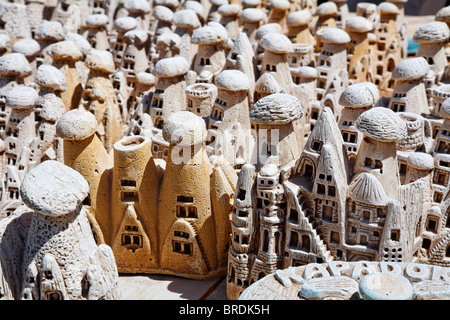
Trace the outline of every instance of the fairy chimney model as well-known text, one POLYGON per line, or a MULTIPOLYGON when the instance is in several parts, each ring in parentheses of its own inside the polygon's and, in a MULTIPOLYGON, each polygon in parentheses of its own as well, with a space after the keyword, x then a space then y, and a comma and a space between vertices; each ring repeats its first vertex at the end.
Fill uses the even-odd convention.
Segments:
POLYGON ((312 31, 316 39, 315 52, 318 53, 320 52, 322 48, 321 35, 323 31, 327 28, 336 28, 336 17, 338 10, 337 5, 333 2, 329 1, 320 4, 316 9, 314 15, 318 17, 316 22, 312 31))
POLYGON ((346 47, 351 40, 349 36, 344 30, 337 28, 326 28, 322 33, 321 40, 323 47, 317 60, 316 68, 319 74, 317 81, 317 85, 316 89, 317 93, 317 100, 321 101, 321 104, 330 108, 334 113, 337 120, 340 118, 341 107, 338 102, 341 93, 348 84, 347 59, 347 52, 346 47))
POLYGON ((246 33, 247 36, 251 43, 254 43, 256 33, 259 27, 267 20, 267 16, 263 9, 255 8, 246 8, 242 11, 241 20, 242 32, 246 33))
POLYGON ((283 31, 287 30, 286 29, 286 20, 289 13, 290 8, 290 4, 289 1, 285 0, 269 0, 265 2, 265 8, 269 10, 267 23, 276 23, 281 25, 283 31))
POLYGON ((349 17, 349 8, 347 2, 347 0, 330 0, 336 4, 338 10, 337 13, 335 20, 336 20, 336 27, 344 29, 347 23, 347 21, 349 17))
POLYGON ((242 7, 237 4, 223 4, 218 8, 218 12, 221 17, 219 23, 223 25, 226 29, 228 34, 228 38, 235 40, 239 32, 239 18, 242 12, 242 7))
POLYGON ((312 13, 308 10, 304 9, 297 11, 293 12, 288 15, 286 21, 287 30, 286 35, 293 43, 298 43, 314 45, 316 41, 309 28, 309 24, 312 20, 312 13))
POLYGON ((191 39, 194 29, 199 28, 201 24, 194 10, 188 9, 182 9, 175 12, 172 18, 172 21, 175 26, 174 32, 180 36, 181 42, 179 48, 180 52, 180 56, 184 57, 188 63, 190 67, 197 52, 197 45, 192 43, 191 39))
POLYGON ((355 126, 355 122, 362 113, 373 107, 379 98, 379 93, 377 88, 373 83, 367 82, 362 83, 358 83, 348 86, 342 93, 339 99, 339 103, 343 106, 342 114, 339 122, 339 126, 344 142, 345 150, 350 161, 354 161, 358 152, 363 136, 359 130, 355 126))
POLYGON ((97 133, 104 144, 107 151, 111 151, 114 143, 123 137, 123 129, 122 117, 118 103, 112 83, 109 77, 115 71, 112 54, 105 50, 98 50, 92 49, 87 56, 85 60, 85 64, 90 70, 89 76, 83 91, 83 96, 80 102, 80 106, 94 114, 98 122, 99 126, 97 129, 97 133))
POLYGON ((103 14, 94 14, 88 16, 82 29, 81 33, 89 42, 94 49, 101 50, 110 50, 110 45, 108 39, 107 33, 107 29, 108 17, 103 14))
POLYGON ((24 80, 25 85, 32 85, 33 80, 35 76, 37 68, 37 62, 36 58, 40 52, 40 45, 36 40, 32 39, 23 39, 16 41, 12 47, 12 53, 21 53, 26 57, 30 64, 32 71, 24 80))
POLYGON ((59 69, 60 72, 62 72, 66 79, 67 85, 67 90, 63 92, 61 96, 67 111, 77 108, 80 102, 83 89, 83 84, 81 81, 76 65, 76 63, 84 58, 82 52, 74 42, 69 40, 64 40, 48 46, 48 51, 53 60, 52 65, 59 69))
POLYGON ((137 20, 137 29, 143 30, 145 31, 149 29, 149 14, 151 11, 150 2, 143 0, 124 0, 124 9, 126 9, 129 15, 137 20))
POLYGON ((23 278, 21 299, 30 300, 111 300, 120 298, 120 292, 118 286, 118 275, 113 254, 110 247, 103 245, 97 246, 94 240, 85 211, 81 204, 89 189, 89 185, 78 172, 56 161, 49 160, 30 171, 25 178, 21 186, 21 195, 26 205, 34 211, 24 251, 23 264, 23 278))
POLYGON ((422 57, 404 59, 396 65, 391 77, 396 81, 393 93, 388 106, 391 109, 395 112, 409 112, 421 115, 426 115, 430 113, 429 108, 425 85, 423 81, 424 77, 426 77, 430 68, 428 62, 422 57))
POLYGON ((37 60, 37 66, 40 66, 42 64, 52 64, 52 59, 47 53, 47 48, 50 44, 58 42, 64 40, 66 33, 61 23, 56 21, 50 21, 44 20, 36 29, 34 37, 35 40, 38 41, 41 47, 41 52, 37 60))
POLYGON ((216 187, 212 188, 209 183, 211 167, 203 143, 206 137, 206 129, 204 121, 189 111, 181 111, 170 116, 164 125, 163 136, 169 143, 169 154, 159 194, 158 220, 160 260, 160 267, 166 273, 205 279, 217 276, 225 272, 226 264, 226 250, 230 240, 226 235, 230 234, 229 215, 231 208, 231 196, 225 187, 229 184, 226 177, 230 174, 219 176, 217 169, 213 180, 216 187), (217 196, 222 193, 225 195, 224 210, 220 209, 217 196))
POLYGON ((124 55, 124 51, 126 47, 126 45, 123 40, 124 34, 129 31, 137 28, 137 20, 132 17, 127 16, 118 18, 114 21, 114 28, 117 32, 117 36, 112 41, 112 51, 114 58, 114 62, 117 69, 121 65, 122 59, 124 55))
POLYGON ((91 113, 82 109, 75 109, 65 113, 59 120, 56 125, 56 132, 58 136, 64 140, 64 164, 80 173, 89 184, 88 194, 84 199, 83 204, 85 207, 87 216, 91 224, 97 243, 105 243, 106 238, 108 240, 110 223, 108 214, 109 210, 109 182, 107 169, 111 167, 111 160, 106 151, 102 143, 95 132, 98 126, 95 116, 91 113), (95 159, 90 160, 95 153, 95 159))
POLYGON ((207 83, 196 83, 186 87, 187 105, 186 110, 191 112, 201 117, 209 117, 211 113, 213 105, 216 99, 218 88, 213 84, 207 83))
POLYGON ((198 45, 197 53, 193 63, 193 70, 198 74, 197 81, 200 82, 208 82, 213 83, 215 76, 221 72, 226 62, 225 52, 223 47, 228 39, 228 36, 225 29, 206 25, 193 31, 191 42, 198 45), (210 78, 202 79, 202 73, 205 75, 206 71, 210 78))

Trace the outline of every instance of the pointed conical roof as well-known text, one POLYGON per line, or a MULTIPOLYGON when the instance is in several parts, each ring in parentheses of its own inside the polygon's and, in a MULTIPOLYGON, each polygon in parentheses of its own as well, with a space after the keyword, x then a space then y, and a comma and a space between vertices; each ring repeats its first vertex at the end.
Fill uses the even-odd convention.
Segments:
POLYGON ((272 74, 266 72, 261 75, 258 79, 255 84, 255 92, 267 93, 271 94, 280 92, 281 88, 276 80, 273 76, 272 74))

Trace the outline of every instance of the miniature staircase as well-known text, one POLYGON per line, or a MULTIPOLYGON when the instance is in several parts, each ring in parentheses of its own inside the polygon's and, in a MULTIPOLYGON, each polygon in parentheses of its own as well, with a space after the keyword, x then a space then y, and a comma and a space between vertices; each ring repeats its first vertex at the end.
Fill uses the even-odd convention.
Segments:
POLYGON ((288 181, 284 181, 284 186, 288 193, 290 193, 289 197, 293 199, 298 209, 300 218, 302 220, 306 230, 311 231, 313 238, 311 242, 315 244, 318 248, 317 253, 319 253, 323 256, 324 260, 323 262, 329 262, 334 260, 334 258, 321 237, 317 232, 314 226, 314 220, 311 214, 308 218, 303 210, 303 205, 305 201, 305 198, 300 196, 299 192, 294 191, 299 191, 298 187, 294 184, 288 181))
POLYGON ((201 253, 208 271, 209 273, 211 270, 212 269, 205 251, 202 243, 195 226, 189 221, 188 222, 194 231, 194 236, 196 240, 201 253))

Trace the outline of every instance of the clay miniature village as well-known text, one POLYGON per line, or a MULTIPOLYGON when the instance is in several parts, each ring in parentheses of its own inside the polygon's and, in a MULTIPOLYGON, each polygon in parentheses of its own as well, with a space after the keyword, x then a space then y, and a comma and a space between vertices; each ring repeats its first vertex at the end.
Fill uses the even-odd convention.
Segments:
POLYGON ((0 3, 0 300, 120 299, 119 274, 161 274, 199 280, 226 277, 227 299, 236 300, 251 284, 282 270, 334 262, 415 263, 450 268, 449 178, 450 167, 450 7, 441 8, 433 21, 421 25, 411 38, 418 50, 409 54, 404 0, 390 0, 377 4, 358 2, 355 12, 350 12, 346 0, 320 2, 313 0, 21 0, 0 3))

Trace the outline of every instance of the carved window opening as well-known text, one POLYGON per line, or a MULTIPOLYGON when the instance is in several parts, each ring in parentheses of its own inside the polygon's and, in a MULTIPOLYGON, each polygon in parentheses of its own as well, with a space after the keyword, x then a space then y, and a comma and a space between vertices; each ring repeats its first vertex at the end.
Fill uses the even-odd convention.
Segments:
POLYGON ((269 243, 269 234, 267 230, 264 230, 263 235, 263 242, 262 251, 266 252, 268 251, 269 243))
POLYGON ((351 143, 356 143, 357 139, 357 135, 356 133, 344 132, 342 133, 344 142, 351 143))
POLYGON ((431 244, 431 240, 427 238, 424 238, 422 244, 422 248, 425 248, 423 249, 428 250, 430 248, 431 244))
POLYGON ((398 103, 393 103, 392 108, 393 111, 396 112, 404 112, 405 110, 405 105, 404 103, 400 103, 396 102, 398 103))
POLYGON ((317 152, 320 152, 322 147, 322 142, 316 140, 314 141, 313 141, 311 145, 311 149, 317 152))
POLYGON ((123 179, 121 181, 121 186, 130 187, 136 187, 136 181, 133 180, 123 179))
POLYGON ((340 240, 340 237, 338 232, 332 231, 331 230, 330 237, 330 242, 334 244, 339 244, 340 240))
POLYGON ((447 173, 445 171, 441 170, 435 170, 434 176, 433 179, 433 183, 440 185, 445 186, 447 185, 448 177, 447 173))
POLYGON ((391 229, 390 239, 393 241, 399 241, 400 239, 400 230, 398 229, 393 229, 392 231, 391 229))
POLYGON ((181 205, 177 206, 177 212, 176 214, 178 218, 197 218, 197 208, 194 206, 179 206, 181 205))
POLYGON ((172 242, 172 248, 173 252, 174 252, 187 255, 191 255, 192 253, 192 245, 191 243, 187 243, 173 240, 175 241, 172 242))
POLYGON ((322 219, 329 222, 332 222, 333 214, 333 207, 332 207, 328 205, 323 205, 322 214, 322 219))
POLYGON ((437 217, 429 216, 427 220, 426 227, 426 231, 431 231, 429 232, 437 233, 438 225, 438 219, 437 217))
POLYGON ((450 245, 447 245, 445 252, 445 258, 450 258, 450 245))
POLYGON ((310 252, 310 239, 309 235, 302 235, 301 238, 301 244, 300 249, 305 252, 310 252))
POLYGON ((122 191, 121 194, 121 201, 124 202, 139 202, 139 198, 138 193, 137 191, 122 191))
POLYGON ((298 211, 294 209, 291 209, 290 211, 289 220, 292 224, 293 223, 297 224, 299 219, 298 211))

